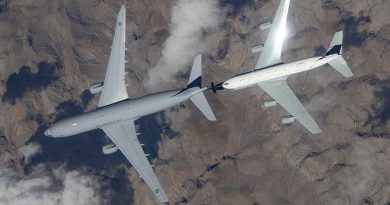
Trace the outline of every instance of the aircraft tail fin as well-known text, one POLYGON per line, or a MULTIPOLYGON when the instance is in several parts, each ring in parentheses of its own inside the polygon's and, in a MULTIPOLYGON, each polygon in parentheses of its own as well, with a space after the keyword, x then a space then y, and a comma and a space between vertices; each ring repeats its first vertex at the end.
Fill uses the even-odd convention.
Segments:
POLYGON ((189 80, 187 85, 187 89, 190 88, 194 87, 198 87, 201 88, 202 86, 202 58, 201 54, 197 56, 196 56, 193 62, 193 63, 189 80))
MULTIPOLYGON (((208 103, 206 98, 203 92, 204 88, 201 92, 197 92, 189 98, 195 106, 204 114, 207 119, 211 121, 215 121, 216 119, 214 114, 209 104, 208 103)), ((200 55, 196 56, 193 63, 191 72, 189 80, 186 88, 184 89, 189 89, 195 87, 199 87, 201 90, 202 86, 202 57, 203 56, 200 55)))
POLYGON ((329 62, 328 64, 334 68, 334 69, 340 73, 345 77, 352 77, 353 75, 347 63, 343 57, 342 56, 343 33, 343 32, 344 31, 338 31, 334 36, 330 46, 326 54, 326 56, 337 54, 338 56, 337 58, 329 62))
POLYGON ((340 31, 336 33, 333 38, 329 48, 326 54, 326 56, 332 55, 335 54, 341 55, 342 53, 343 35, 343 31, 340 31))

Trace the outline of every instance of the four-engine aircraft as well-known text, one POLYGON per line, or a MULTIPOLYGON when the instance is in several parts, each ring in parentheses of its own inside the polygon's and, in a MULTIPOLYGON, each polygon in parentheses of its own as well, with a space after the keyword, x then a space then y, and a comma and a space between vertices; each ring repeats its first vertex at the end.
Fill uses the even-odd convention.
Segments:
POLYGON ((288 124, 297 120, 313 134, 322 132, 321 130, 289 87, 286 82, 288 76, 313 69, 317 68, 327 63, 344 76, 349 78, 353 75, 342 55, 343 32, 341 31, 336 33, 325 55, 305 59, 289 63, 283 63, 281 59, 282 48, 286 31, 286 24, 288 11, 290 0, 281 0, 278 10, 272 22, 268 22, 260 25, 261 30, 270 29, 270 31, 264 45, 255 46, 251 49, 253 53, 262 52, 254 70, 237 75, 226 81, 215 85, 212 82, 211 89, 215 92, 222 89, 230 89, 237 90, 255 85, 260 87, 274 99, 263 103, 266 108, 279 104, 288 111, 291 115, 282 118, 282 124, 288 124))
POLYGON ((86 113, 57 122, 44 132, 45 136, 60 137, 65 137, 74 135, 96 129, 102 129, 114 144, 105 145, 102 149, 105 154, 110 154, 115 152, 119 149, 132 165, 156 196, 160 202, 167 203, 168 199, 165 192, 159 182, 138 139, 134 121, 144 116, 161 111, 190 99, 193 103, 206 117, 209 121, 215 121, 216 119, 203 93, 207 88, 201 88, 201 55, 198 55, 194 60, 187 87, 181 89, 162 92, 153 94, 135 99, 129 99, 126 88, 125 79, 125 37, 126 15, 125 7, 122 6, 118 15, 114 37, 107 70, 104 82, 94 84, 90 86, 91 93, 101 93, 98 108, 94 111, 86 113))

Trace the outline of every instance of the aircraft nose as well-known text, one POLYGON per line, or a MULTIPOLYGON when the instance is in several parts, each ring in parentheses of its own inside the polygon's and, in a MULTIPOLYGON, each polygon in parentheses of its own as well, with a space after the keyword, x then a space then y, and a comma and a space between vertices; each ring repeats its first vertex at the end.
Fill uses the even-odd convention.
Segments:
POLYGON ((47 136, 51 136, 51 133, 50 128, 46 130, 45 129, 44 135, 47 136))

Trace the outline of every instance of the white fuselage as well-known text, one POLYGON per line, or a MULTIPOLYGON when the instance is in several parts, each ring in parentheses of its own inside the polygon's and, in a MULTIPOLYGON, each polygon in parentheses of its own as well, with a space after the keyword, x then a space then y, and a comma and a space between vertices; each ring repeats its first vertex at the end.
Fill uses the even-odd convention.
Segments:
POLYGON ((252 86, 258 83, 269 81, 289 76, 290 75, 306 71, 317 68, 329 62, 338 57, 338 55, 330 55, 332 56, 320 57, 314 57, 301 60, 289 63, 276 64, 276 65, 261 69, 237 75, 226 81, 222 84, 223 88, 236 90, 252 86))
POLYGON ((191 96, 203 91, 207 88, 193 88, 180 92, 183 90, 175 90, 157 93, 135 99, 122 101, 117 103, 100 108, 91 112, 85 113, 59 121, 52 125, 45 131, 45 135, 55 137, 66 137, 101 128, 110 125, 130 120, 135 120, 147 115, 161 111, 187 100, 191 96))

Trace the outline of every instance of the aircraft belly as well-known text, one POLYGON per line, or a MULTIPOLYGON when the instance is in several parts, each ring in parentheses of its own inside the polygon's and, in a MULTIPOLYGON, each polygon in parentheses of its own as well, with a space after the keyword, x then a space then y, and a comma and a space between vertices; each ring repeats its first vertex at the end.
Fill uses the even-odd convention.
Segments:
POLYGON ((233 90, 239 90, 250 87, 256 84, 257 83, 250 83, 252 84, 247 84, 239 86, 240 87, 233 88, 233 90))
MULTIPOLYGON (((252 86, 255 84, 259 83, 273 80, 289 76, 290 75, 306 71, 314 68, 314 67, 310 65, 317 60, 318 60, 318 58, 312 59, 307 59, 300 61, 297 62, 284 64, 269 68, 257 71, 254 72, 252 77, 248 75, 247 79, 247 83, 243 84, 239 87, 234 89, 237 90, 252 86)), ((321 62, 320 62, 322 66, 325 63, 321 62)))
POLYGON ((69 118, 65 120, 58 122, 58 126, 63 128, 61 135, 63 137, 70 136, 89 131, 103 127, 119 123, 128 120, 133 119, 137 119, 146 115, 152 114, 166 109, 187 100, 187 97, 179 96, 172 96, 179 91, 170 91, 168 92, 164 92, 133 100, 126 101, 113 105, 101 108, 95 111, 83 114, 79 116, 69 118))
POLYGON ((261 82, 268 81, 270 80, 277 79, 291 75, 307 71, 313 69, 317 68, 327 63, 331 60, 333 60, 333 58, 329 60, 328 58, 324 59, 322 59, 319 57, 312 57, 314 58, 310 58, 298 61, 291 63, 280 65, 271 69, 270 74, 266 80, 258 81, 261 82), (277 70, 274 73, 273 70, 277 70))
POLYGON ((306 71, 317 68, 325 64, 329 61, 329 59, 320 57, 312 57, 314 58, 310 58, 300 61, 296 62, 298 65, 299 68, 299 64, 306 64, 306 66, 305 67, 301 67, 302 69, 303 70, 299 72, 301 72, 306 71))
POLYGON ((53 126, 60 127, 60 133, 57 134, 61 136, 61 137, 65 137, 75 135, 89 131, 93 130, 98 128, 98 126, 104 123, 105 123, 106 119, 98 116, 99 113, 95 112, 89 112, 91 113, 86 113, 78 116, 72 117, 58 122, 53 126))
POLYGON ((143 100, 138 102, 133 102, 131 106, 130 107, 130 111, 127 115, 134 116, 133 119, 135 118, 139 118, 143 116, 149 115, 154 113, 162 111, 168 108, 176 105, 188 99, 185 97, 180 97, 176 96, 172 97, 170 95, 168 96, 163 96, 156 98, 147 100, 143 100))

